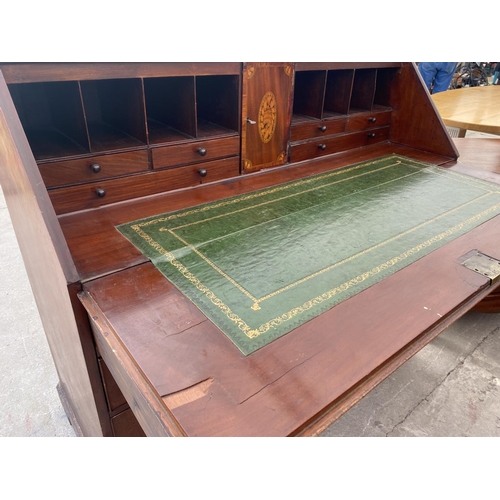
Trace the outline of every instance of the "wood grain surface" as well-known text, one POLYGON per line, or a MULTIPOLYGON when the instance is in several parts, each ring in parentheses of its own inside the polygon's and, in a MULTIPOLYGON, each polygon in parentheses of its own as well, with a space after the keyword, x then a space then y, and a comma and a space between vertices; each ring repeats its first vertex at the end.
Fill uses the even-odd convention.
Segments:
POLYGON ((99 418, 98 399, 104 400, 102 391, 93 386, 96 365, 95 356, 93 362, 88 356, 89 343, 82 340, 72 306, 72 291, 67 287, 77 281, 78 276, 43 182, 16 113, 6 85, 0 72, 0 180, 28 276, 63 390, 84 434, 90 436, 103 436, 103 430, 99 418))
MULTIPOLYGON (((101 241, 117 250, 114 255, 95 257, 103 263, 105 273, 120 266, 124 271, 87 282, 82 299, 98 318, 106 318, 108 328, 96 331, 98 343, 112 339, 123 348, 119 357, 109 352, 103 356, 107 364, 119 373, 127 365, 136 365, 137 383, 148 386, 153 401, 133 411, 144 421, 158 418, 154 412, 160 408, 180 426, 164 426, 164 433, 175 431, 195 436, 229 435, 248 436, 312 435, 318 433, 462 314, 492 291, 489 280, 459 264, 460 257, 474 248, 491 255, 495 254, 500 236, 500 218, 497 217, 250 355, 245 358, 220 331, 149 263, 144 262, 125 245, 121 249, 112 225, 129 217, 153 215, 161 207, 181 208, 245 192, 306 174, 302 168, 287 168, 234 180, 212 189, 189 190, 189 199, 182 193, 173 193, 107 208, 101 212, 101 241), (136 266, 130 268, 130 259, 135 259, 136 266)), ((359 161, 363 155, 372 156, 390 151, 439 164, 450 160, 402 147, 385 144, 346 154, 334 160, 307 163, 307 174, 359 161)), ((73 236, 83 228, 84 213, 60 218, 71 248, 80 248, 73 236)), ((85 269, 85 259, 76 258, 77 266, 85 269)))
MULTIPOLYGON (((471 307, 468 301, 480 300, 479 292, 488 293, 489 280, 457 263, 458 259, 473 247, 494 254, 500 234, 500 218, 497 217, 291 332, 246 358, 199 310, 148 263, 85 284, 86 300, 94 304, 93 316, 107 320, 106 342, 113 338, 125 348, 120 357, 103 353, 106 363, 119 369, 126 355, 127 363, 137 363, 142 382, 154 389, 155 405, 162 398, 165 414, 171 412, 185 433, 194 436, 230 435, 241 436, 270 436, 293 435, 318 418, 348 391, 374 375, 392 358, 418 340, 422 333, 431 330, 439 334, 439 324, 471 307), (198 391, 199 397, 190 399, 184 404, 168 408, 168 396, 211 380, 208 391, 198 391)), ((150 421, 148 415, 138 411, 144 420, 150 421)))
POLYGON ((472 87, 449 90, 432 95, 432 99, 438 110, 442 119, 447 126, 454 127, 465 130, 472 130, 494 134, 500 134, 500 108, 499 104, 500 96, 500 86, 496 85, 487 85, 489 86, 472 87))

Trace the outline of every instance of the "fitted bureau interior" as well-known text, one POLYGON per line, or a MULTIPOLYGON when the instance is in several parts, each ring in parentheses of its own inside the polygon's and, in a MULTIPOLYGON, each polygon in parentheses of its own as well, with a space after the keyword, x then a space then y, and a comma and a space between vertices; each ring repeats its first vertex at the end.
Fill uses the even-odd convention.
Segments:
MULTIPOLYGON (((242 151, 256 151, 262 144, 256 132, 261 116, 242 116, 249 111, 243 104, 249 100, 242 88, 247 76, 242 65, 217 65, 213 69, 208 63, 200 66, 185 65, 171 74, 162 71, 131 75, 123 72, 120 78, 85 78, 79 73, 59 81, 14 82, 8 85, 14 103, 56 212, 60 215, 96 208, 109 204, 236 177, 248 173, 242 151)), ((292 72, 293 83, 285 93, 276 115, 276 123, 285 142, 276 153, 286 158, 277 162, 271 158, 261 168, 269 168, 316 159, 389 141, 410 144, 413 140, 407 127, 407 137, 400 138, 400 125, 394 123, 395 113, 400 113, 398 97, 401 93, 401 63, 367 64, 296 63, 292 72)), ((262 91, 274 82, 270 72, 261 82, 262 91)), ((252 165, 252 172, 260 169, 252 165)))
POLYGON ((232 177, 238 174, 239 136, 240 74, 203 74, 162 77, 36 82, 10 84, 9 88, 17 111, 57 214, 63 214, 97 207, 118 201, 232 177), (177 168, 176 172, 159 172, 159 170, 177 168), (200 164, 198 168, 185 168, 193 164, 200 164))
MULTIPOLYGON (((246 117, 241 117, 241 73, 235 74, 197 74, 128 78, 80 79, 68 81, 51 81, 9 84, 9 89, 57 214, 63 214, 100 206, 122 200, 187 187, 241 174, 240 155, 242 138, 246 117), (117 180, 121 194, 127 183, 119 180, 131 176, 141 176, 136 179, 140 188, 118 195, 111 180, 117 180), (159 175, 162 169, 184 168, 188 165, 199 165, 196 169, 181 172, 159 175), (210 161, 234 158, 230 165, 210 161)), ((289 141, 286 153, 288 163, 324 156, 388 140, 392 106, 391 88, 399 66, 386 68, 327 69, 296 71, 290 105, 289 141)))
POLYGON ((141 79, 116 79, 74 82, 47 82, 9 85, 9 88, 36 159, 40 162, 92 153, 98 153, 138 148, 148 145, 156 145, 238 134, 239 128, 239 84, 237 75, 155 78, 141 79))
POLYGON ((295 77, 294 99, 289 160, 295 162, 369 145, 389 138, 389 130, 394 102, 392 91, 398 68, 360 68, 355 69, 309 70, 297 71, 295 77))
MULTIPOLYGON (((246 74, 243 65, 187 65, 170 75, 170 69, 133 75, 123 71, 120 77, 87 78, 79 73, 60 81, 11 82, 8 87, 57 215, 65 215, 152 195, 161 194, 246 175, 242 165, 242 145, 258 124, 259 116, 246 117, 248 96, 241 90, 246 74)), ((395 119, 405 105, 401 89, 405 85, 401 63, 370 64, 340 63, 295 63, 291 89, 285 100, 286 107, 278 110, 276 124, 287 131, 285 166, 294 164, 305 171, 300 175, 313 175, 315 164, 304 162, 325 160, 340 154, 391 143, 405 145, 405 140, 400 131, 411 130, 406 119, 404 127, 395 119)), ((262 95, 275 83, 268 75, 262 79, 262 95)), ((429 152, 445 157, 453 156, 453 151, 439 151, 440 146, 429 152)), ((251 148, 259 147, 259 136, 251 148)), ((408 140, 406 145, 414 147, 408 140)))

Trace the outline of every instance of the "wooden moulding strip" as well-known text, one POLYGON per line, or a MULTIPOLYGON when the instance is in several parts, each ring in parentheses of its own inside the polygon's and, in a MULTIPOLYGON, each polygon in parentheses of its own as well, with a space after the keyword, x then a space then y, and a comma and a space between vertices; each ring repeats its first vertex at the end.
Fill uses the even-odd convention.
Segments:
POLYGON ((218 74, 240 74, 241 63, 234 62, 228 63, 216 63, 210 62, 198 63, 192 62, 144 63, 112 63, 104 62, 102 63, 10 63, 0 64, 0 69, 3 73, 8 84, 47 81, 89 80, 123 78, 143 78, 165 76, 188 76, 218 74))
POLYGON ((144 375, 131 358, 102 312, 92 299, 89 294, 83 292, 79 294, 79 298, 88 313, 98 350, 146 435, 151 437, 180 436, 186 435, 182 428, 173 415, 163 402, 161 397, 149 383, 144 375))
POLYGON ((404 63, 400 62, 298 62, 294 64, 297 71, 316 70, 325 70, 348 69, 374 68, 375 69, 391 67, 399 67, 404 63))

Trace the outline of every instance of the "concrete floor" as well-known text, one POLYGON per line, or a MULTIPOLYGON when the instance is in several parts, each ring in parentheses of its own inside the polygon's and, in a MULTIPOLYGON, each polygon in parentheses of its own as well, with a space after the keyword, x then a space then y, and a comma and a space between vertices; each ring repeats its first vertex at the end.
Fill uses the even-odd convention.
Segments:
POLYGON ((0 188, 0 387, 0 437, 55 436, 75 436, 60 402, 56 389, 58 379, 26 273, 3 194, 0 188))
MULTIPOLYGON (((500 436, 500 314, 491 315, 468 313, 422 350, 323 433, 324 437, 349 436, 500 436)), ((0 189, 0 385, 0 437, 43 436, 72 437, 74 433, 61 406, 56 389, 57 376, 26 274, 3 195, 0 189)))
POLYGON ((500 436, 500 314, 491 315, 468 313, 417 354, 326 430, 322 436, 400 436, 435 437, 500 436))

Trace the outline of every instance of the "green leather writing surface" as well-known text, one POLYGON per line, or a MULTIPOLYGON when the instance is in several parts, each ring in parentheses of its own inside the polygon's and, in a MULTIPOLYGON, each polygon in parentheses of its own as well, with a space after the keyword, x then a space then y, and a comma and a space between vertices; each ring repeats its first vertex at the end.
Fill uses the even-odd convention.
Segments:
POLYGON ((244 354, 249 354, 330 308, 408 265, 444 244, 472 229, 500 212, 500 186, 397 155, 391 155, 252 193, 172 213, 160 215, 118 226, 118 230, 146 255, 159 270, 201 309, 203 313, 225 333, 244 354))

